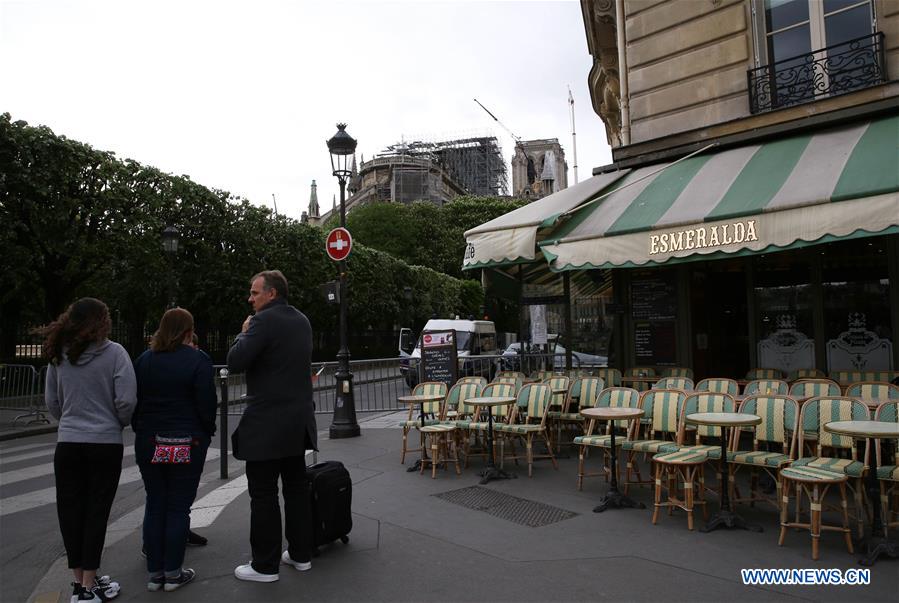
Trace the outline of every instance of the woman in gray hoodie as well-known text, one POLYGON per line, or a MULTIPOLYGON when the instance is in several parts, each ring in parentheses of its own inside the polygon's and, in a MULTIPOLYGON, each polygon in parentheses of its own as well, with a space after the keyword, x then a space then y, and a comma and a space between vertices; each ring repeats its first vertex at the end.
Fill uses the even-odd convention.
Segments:
POLYGON ((45 338, 44 351, 50 362, 47 374, 45 399, 49 411, 58 421, 58 441, 54 459, 58 517, 69 566, 74 572, 72 603, 80 601, 102 602, 118 596, 120 586, 105 576, 97 576, 109 515, 120 477, 123 452, 122 429, 129 423, 136 404, 136 383, 132 362, 122 346, 108 340, 111 324, 107 305, 95 298, 83 298, 73 303, 57 320, 39 330, 45 338))

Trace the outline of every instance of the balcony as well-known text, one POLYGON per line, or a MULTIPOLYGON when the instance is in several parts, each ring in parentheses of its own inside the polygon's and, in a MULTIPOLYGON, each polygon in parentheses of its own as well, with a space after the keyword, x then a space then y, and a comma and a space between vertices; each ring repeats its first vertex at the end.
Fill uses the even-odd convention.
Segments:
POLYGON ((806 54, 781 60, 747 72, 749 92, 750 112, 756 114, 832 97, 880 84, 886 81, 886 70, 882 31, 831 46, 806 54))

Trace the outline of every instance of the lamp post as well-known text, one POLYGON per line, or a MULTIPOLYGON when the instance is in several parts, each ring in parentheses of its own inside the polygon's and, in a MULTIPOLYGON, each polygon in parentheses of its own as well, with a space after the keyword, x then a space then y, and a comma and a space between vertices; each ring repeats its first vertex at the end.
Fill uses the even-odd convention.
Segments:
POLYGON ((162 233, 162 239, 163 249, 168 259, 169 266, 168 285, 168 297, 169 299, 168 308, 174 308, 176 304, 173 282, 174 282, 174 258, 178 252, 180 235, 179 231, 173 226, 167 226, 162 233))
MULTIPOLYGON (((340 260, 339 265, 339 324, 340 348, 337 355, 338 367, 335 376, 337 389, 335 407, 329 437, 333 439, 360 436, 360 428, 357 422, 350 365, 350 354, 347 343, 347 303, 346 260, 340 260)), ((346 184, 351 175, 351 159, 358 143, 345 130, 347 124, 337 123, 338 132, 326 143, 330 154, 333 174, 338 178, 340 189, 340 226, 346 228, 345 194, 346 184)))

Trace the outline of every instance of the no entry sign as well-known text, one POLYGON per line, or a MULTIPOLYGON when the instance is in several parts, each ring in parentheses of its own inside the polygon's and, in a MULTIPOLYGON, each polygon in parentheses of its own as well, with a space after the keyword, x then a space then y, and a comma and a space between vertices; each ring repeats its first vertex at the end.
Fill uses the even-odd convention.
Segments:
POLYGON ((330 231, 326 240, 326 252, 331 259, 335 261, 341 261, 346 259, 349 255, 352 248, 352 238, 348 230, 342 227, 338 227, 330 231))

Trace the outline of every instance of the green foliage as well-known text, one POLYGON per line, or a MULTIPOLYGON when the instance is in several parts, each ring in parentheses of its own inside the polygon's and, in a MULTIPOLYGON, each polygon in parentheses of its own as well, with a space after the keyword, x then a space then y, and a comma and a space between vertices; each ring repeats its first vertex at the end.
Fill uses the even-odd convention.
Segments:
MULTIPOLYGON (((200 333, 215 327, 235 334, 249 309, 246 301, 249 277, 261 269, 282 269, 291 286, 290 301, 306 313, 317 331, 337 330, 337 307, 324 304, 318 285, 338 277, 337 266, 325 256, 324 230, 297 222, 219 190, 207 188, 183 176, 174 176, 60 136, 43 126, 33 127, 2 113, 0 120, 0 232, 2 271, 0 277, 1 357, 10 355, 9 322, 44 322, 53 318, 76 298, 87 295, 103 298, 118 315, 137 325, 132 351, 143 346, 141 330, 145 321, 155 321, 165 308, 171 286, 179 305, 192 310, 200 333), (161 249, 161 232, 168 224, 178 227, 181 242, 175 258, 167 258, 161 249)), ((366 208, 359 208, 360 223, 353 232, 357 242, 347 264, 351 329, 390 329, 400 326, 420 327, 432 314, 468 313, 480 302, 475 287, 432 268, 428 258, 439 246, 452 247, 441 209, 425 203, 411 207, 377 204, 371 214, 390 215, 390 220, 364 219, 366 208), (395 248, 367 247, 366 240, 395 241, 395 248), (407 286, 413 292, 411 301, 403 293, 407 286), (409 228, 410 220, 421 227, 409 228)), ((458 263, 462 250, 447 252, 441 261, 458 263)))

